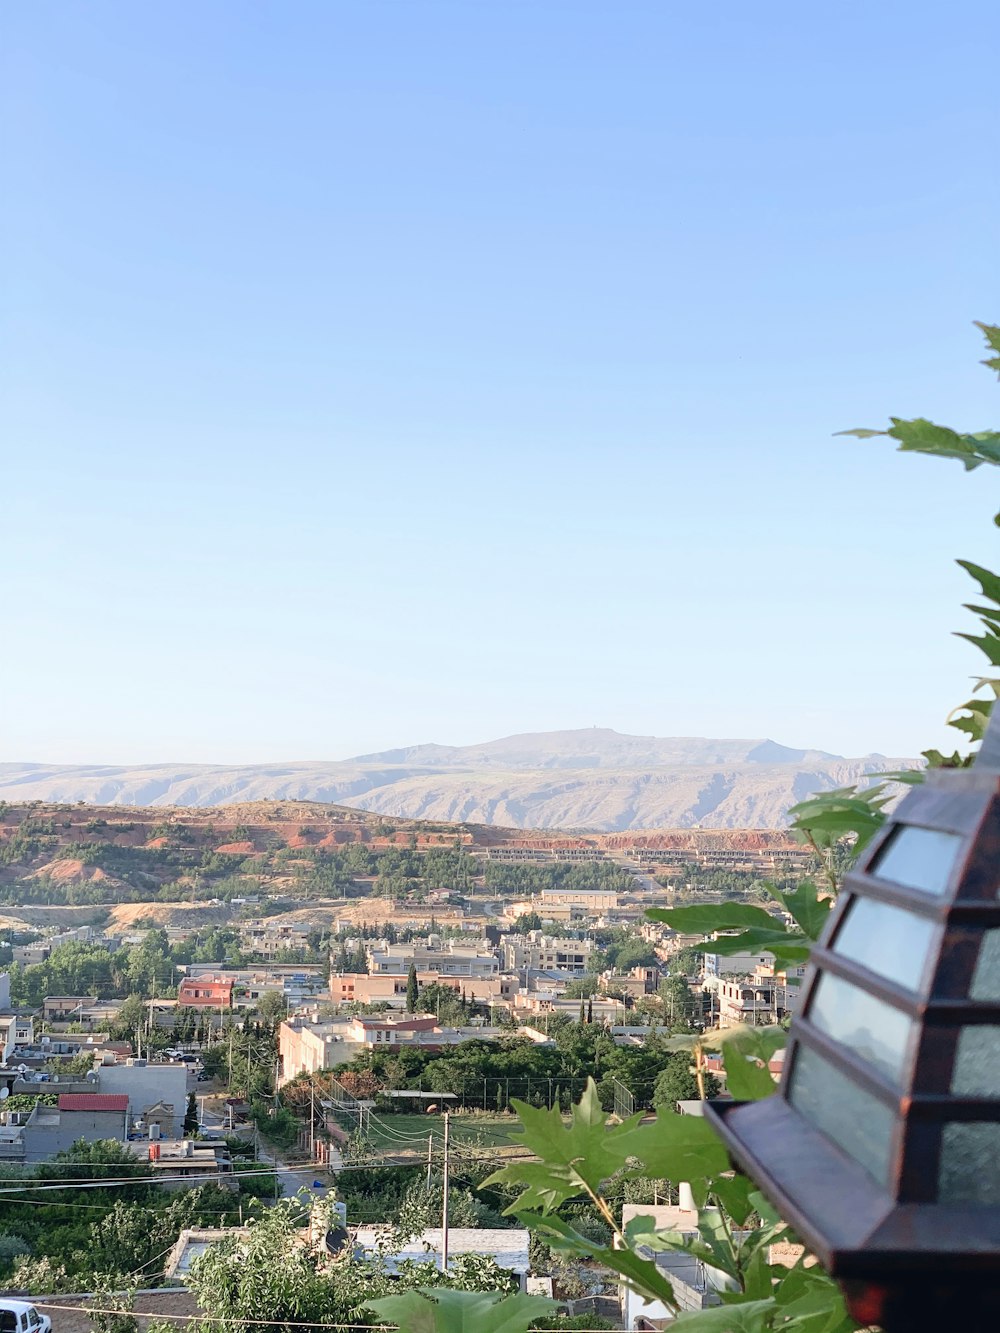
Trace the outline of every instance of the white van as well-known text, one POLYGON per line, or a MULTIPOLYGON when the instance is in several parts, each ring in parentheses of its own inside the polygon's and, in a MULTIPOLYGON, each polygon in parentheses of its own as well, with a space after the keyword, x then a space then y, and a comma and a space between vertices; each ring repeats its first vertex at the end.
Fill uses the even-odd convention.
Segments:
POLYGON ((48 1316, 37 1311, 34 1305, 23 1301, 4 1299, 0 1301, 0 1333, 51 1333, 52 1325, 51 1320, 48 1316))

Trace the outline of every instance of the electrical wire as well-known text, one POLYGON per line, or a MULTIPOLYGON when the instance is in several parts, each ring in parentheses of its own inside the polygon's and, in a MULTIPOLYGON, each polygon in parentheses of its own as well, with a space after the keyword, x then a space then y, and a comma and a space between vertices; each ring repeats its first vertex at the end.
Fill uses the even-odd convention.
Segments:
MULTIPOLYGON (((236 1316, 217 1316, 198 1314, 174 1314, 132 1310, 131 1314, 139 1318, 185 1323, 212 1323, 270 1327, 337 1330, 343 1333, 353 1330, 363 1330, 367 1333, 371 1333, 372 1327, 371 1323, 332 1323, 316 1321, 299 1321, 280 1319, 247 1319, 236 1316)), ((121 1310, 85 1305, 69 1305, 33 1300, 32 1304, 38 1309, 121 1315, 121 1310)), ((605 1333, 599 1329, 580 1329, 575 1333, 605 1333)), ((384 1330, 401 1329, 399 1325, 380 1325, 384 1330)))

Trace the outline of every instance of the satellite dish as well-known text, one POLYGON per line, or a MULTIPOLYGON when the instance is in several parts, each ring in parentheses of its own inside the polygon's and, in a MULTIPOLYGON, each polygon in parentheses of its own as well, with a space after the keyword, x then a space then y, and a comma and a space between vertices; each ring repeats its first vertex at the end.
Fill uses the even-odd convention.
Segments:
POLYGON ((0 1089, 0 1101, 4 1100, 10 1095, 10 1091, 9 1086, 5 1085, 0 1089))

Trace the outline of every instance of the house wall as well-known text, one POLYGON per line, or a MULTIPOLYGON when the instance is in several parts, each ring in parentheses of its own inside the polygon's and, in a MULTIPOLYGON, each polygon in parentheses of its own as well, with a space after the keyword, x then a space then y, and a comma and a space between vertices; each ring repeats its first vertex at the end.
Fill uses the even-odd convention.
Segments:
POLYGON ((129 1099, 129 1114, 132 1121, 139 1118, 145 1108, 162 1101, 174 1105, 174 1114, 168 1133, 168 1137, 180 1137, 183 1131, 183 1123, 187 1099, 187 1069, 181 1065, 154 1064, 150 1065, 117 1064, 99 1066, 100 1093, 124 1093, 129 1099))

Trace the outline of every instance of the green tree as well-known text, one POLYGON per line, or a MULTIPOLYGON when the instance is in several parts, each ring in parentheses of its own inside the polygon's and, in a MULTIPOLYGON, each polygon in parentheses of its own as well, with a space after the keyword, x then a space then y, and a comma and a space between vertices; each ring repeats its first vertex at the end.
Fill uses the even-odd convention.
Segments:
POLYGON ((192 1092, 188 1095, 186 1112, 183 1123, 183 1133, 186 1138, 191 1136, 197 1133, 199 1128, 199 1120, 197 1104, 195 1093, 192 1092))
POLYGON ((407 1013, 415 1013, 418 1001, 418 982, 415 964, 411 962, 408 972, 406 987, 406 1000, 405 1005, 407 1013))
POLYGON ((666 1064, 656 1081, 653 1096, 654 1107, 674 1107, 678 1102, 699 1100, 702 1096, 711 1097, 718 1095, 719 1083, 712 1075, 704 1075, 704 1089, 699 1086, 698 1079, 692 1065, 691 1055, 680 1052, 668 1057, 666 1064))

